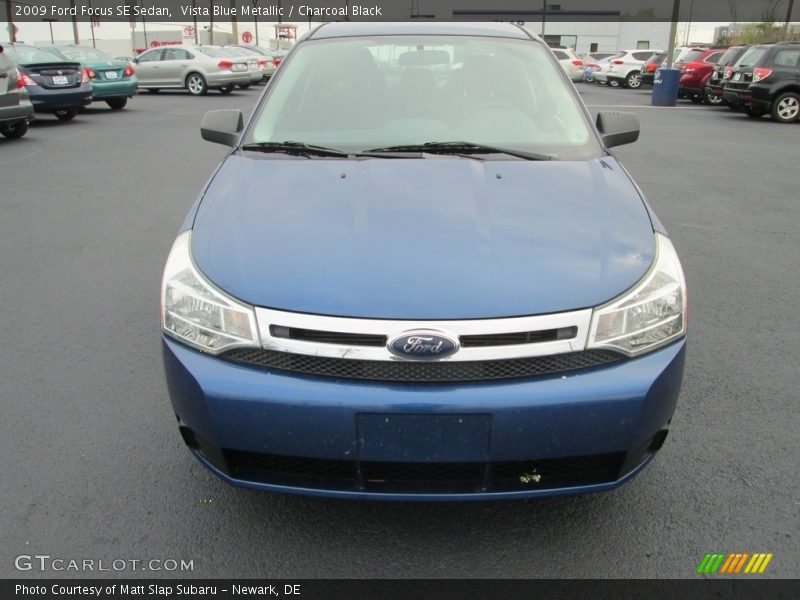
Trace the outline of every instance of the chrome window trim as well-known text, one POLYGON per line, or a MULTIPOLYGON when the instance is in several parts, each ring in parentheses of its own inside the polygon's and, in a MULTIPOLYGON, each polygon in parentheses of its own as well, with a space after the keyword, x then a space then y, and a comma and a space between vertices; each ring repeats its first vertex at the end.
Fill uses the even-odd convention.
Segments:
POLYGON ((457 341, 464 335, 497 334, 547 330, 568 327, 577 327, 577 333, 573 339, 522 344, 460 348, 454 353, 435 362, 497 360, 543 356, 586 350, 592 314, 592 309, 542 315, 489 319, 451 320, 396 320, 351 318, 290 312, 256 307, 255 312, 261 345, 264 349, 297 354, 364 360, 421 362, 412 358, 404 359, 390 352, 387 346, 366 346, 333 344, 273 337, 270 332, 270 325, 342 333, 384 335, 389 341, 406 332, 421 330, 435 330, 457 341))

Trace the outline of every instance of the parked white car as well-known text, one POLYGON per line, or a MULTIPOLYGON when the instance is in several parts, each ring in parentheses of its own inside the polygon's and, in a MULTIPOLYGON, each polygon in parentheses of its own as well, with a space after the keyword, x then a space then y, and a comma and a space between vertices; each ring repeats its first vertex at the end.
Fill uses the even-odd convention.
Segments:
POLYGON ((572 49, 557 48, 552 50, 564 70, 573 82, 582 81, 584 76, 583 69, 583 62, 572 49))
POLYGON ((642 69, 646 61, 656 54, 663 52, 660 50, 644 50, 635 49, 631 50, 622 51, 608 62, 608 66, 604 71, 605 78, 610 85, 619 85, 634 89, 641 87, 641 77, 642 69))

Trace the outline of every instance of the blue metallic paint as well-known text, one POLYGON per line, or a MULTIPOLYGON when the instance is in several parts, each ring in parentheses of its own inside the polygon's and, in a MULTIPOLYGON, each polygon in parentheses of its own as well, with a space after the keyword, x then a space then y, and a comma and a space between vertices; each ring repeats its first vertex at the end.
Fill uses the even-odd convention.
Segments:
POLYGON ((473 319, 551 313, 601 305, 632 286, 648 271, 654 256, 653 226, 643 200, 620 165, 610 156, 587 161, 481 161, 461 159, 381 159, 343 160, 273 159, 248 153, 230 155, 218 171, 206 191, 193 223, 192 252, 198 268, 225 292, 250 304, 292 311, 367 318, 412 319, 473 319))
MULTIPOLYGON (((563 375, 488 383, 440 385, 399 385, 326 379, 236 365, 195 351, 164 337, 163 356, 173 407, 182 422, 215 447, 283 455, 336 459, 354 459, 358 450, 356 439, 357 415, 365 414, 491 415, 489 459, 497 461, 541 459, 627 451, 640 446, 665 427, 674 413, 681 381, 685 354, 685 339, 649 354, 609 366, 563 375)), ((625 481, 626 475, 616 482, 578 489, 547 489, 491 494, 430 495, 439 499, 512 497, 608 489, 625 481)), ((354 497, 379 497, 383 494, 307 490, 231 480, 226 475, 217 473, 234 484, 262 489, 354 497)), ((422 446, 419 440, 408 439, 409 447, 422 446)), ((389 452, 383 460, 399 460, 389 452)))

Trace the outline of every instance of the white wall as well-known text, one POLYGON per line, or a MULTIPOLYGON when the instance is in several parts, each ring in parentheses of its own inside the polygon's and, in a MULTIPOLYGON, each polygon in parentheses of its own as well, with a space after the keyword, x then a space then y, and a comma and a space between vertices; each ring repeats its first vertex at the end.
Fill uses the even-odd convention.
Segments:
MULTIPOLYGON (((591 44, 598 43, 597 52, 604 52, 637 48, 637 41, 648 41, 650 49, 666 49, 669 35, 669 23, 663 22, 568 22, 547 21, 543 32, 547 37, 555 35, 576 37, 576 52, 582 54, 590 51, 591 44)), ((541 35, 541 22, 532 22, 524 24, 533 32, 541 35)), ((561 42, 567 46, 571 45, 569 38, 561 42)))

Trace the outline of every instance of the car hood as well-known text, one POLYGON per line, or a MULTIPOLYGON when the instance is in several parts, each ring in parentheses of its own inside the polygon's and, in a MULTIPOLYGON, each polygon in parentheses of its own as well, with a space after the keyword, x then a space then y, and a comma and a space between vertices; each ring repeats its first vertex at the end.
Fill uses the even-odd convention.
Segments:
POLYGON ((396 319, 454 319, 491 318, 556 312, 595 306, 612 299, 636 283, 646 273, 654 258, 654 233, 645 204, 623 169, 612 157, 583 161, 486 161, 456 158, 339 160, 282 158, 248 153, 229 155, 213 178, 195 215, 191 247, 196 266, 223 291, 250 304, 282 310, 342 316, 396 319))

